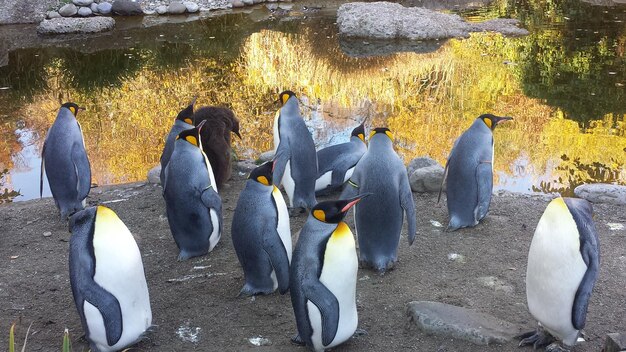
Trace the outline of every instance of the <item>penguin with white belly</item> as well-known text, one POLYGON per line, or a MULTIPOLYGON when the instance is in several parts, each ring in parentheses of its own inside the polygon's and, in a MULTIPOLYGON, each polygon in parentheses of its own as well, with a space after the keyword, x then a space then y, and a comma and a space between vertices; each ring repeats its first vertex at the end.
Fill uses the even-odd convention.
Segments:
POLYGON ((195 96, 188 106, 179 112, 167 136, 162 154, 160 158, 161 169, 160 176, 161 185, 164 186, 165 177, 164 175, 166 167, 173 151, 176 138, 180 132, 194 127, 193 115, 194 113, 194 107, 196 100, 195 96))
POLYGON ((454 231, 460 228, 476 226, 488 213, 492 193, 493 179, 494 140, 493 132, 499 123, 513 119, 509 117, 501 117, 490 114, 485 114, 478 117, 470 127, 455 142, 446 164, 439 197, 443 188, 443 182, 446 182, 447 206, 450 219, 447 231, 454 231))
POLYGON ((523 339, 519 345, 533 345, 535 349, 548 345, 545 351, 568 351, 578 340, 581 329, 585 326, 586 316, 591 294, 598 276, 599 266, 599 248, 597 232, 592 217, 592 206, 587 200, 573 198, 556 198, 550 202, 538 223, 529 250, 526 280, 526 289, 529 312, 539 321, 539 328, 535 331, 518 336, 523 339), (555 339, 562 341, 563 347, 556 343, 549 344, 555 339))
POLYGON ((43 175, 45 170, 52 195, 63 219, 84 208, 86 198, 89 193, 91 185, 91 176, 90 163, 85 149, 84 140, 81 128, 76 118, 78 112, 81 108, 74 103, 69 102, 62 105, 53 124, 48 131, 43 145, 40 176, 40 197, 43 192, 43 175))
POLYGON ((315 185, 317 174, 317 156, 313 139, 300 114, 298 100, 294 93, 290 91, 285 91, 279 94, 279 100, 283 104, 281 108, 276 114, 274 125, 274 143, 275 149, 273 179, 273 184, 283 186, 288 196, 291 208, 311 209, 316 204, 315 191, 315 185))
POLYGON ((350 142, 333 145, 326 148, 322 149, 317 152, 318 166, 318 176, 316 182, 315 190, 317 195, 321 195, 338 189, 349 179, 353 172, 356 165, 367 149, 364 137, 365 131, 363 123, 352 130, 350 142))
POLYGON ((284 294, 289 288, 289 266, 292 254, 292 244, 288 210, 286 204, 280 191, 271 183, 272 177, 272 163, 268 162, 253 170, 250 174, 245 186, 239 197, 234 213, 231 229, 233 243, 238 259, 244 270, 245 283, 239 295, 270 294, 278 288, 280 293, 284 294))
POLYGON ((405 212, 406 214, 409 246, 413 243, 416 235, 416 214, 414 202, 405 166, 393 148, 393 136, 390 130, 386 128, 376 128, 371 133, 368 150, 358 162, 352 175, 345 187, 340 198, 348 198, 358 193, 372 193, 372 196, 358 203, 355 207, 354 214, 356 231, 359 244, 360 262, 363 267, 370 267, 382 274, 391 269, 397 260, 397 254, 405 212))
POLYGON ((151 326, 152 316, 148 290, 143 267, 140 251, 132 235, 124 224, 112 210, 103 206, 86 208, 74 214, 70 219, 70 232, 71 230, 69 261, 70 282, 75 303, 88 341, 92 351, 105 352, 120 350, 139 341, 151 326))
POLYGON ((291 339, 295 343, 305 345, 317 352, 339 345, 349 339, 357 329, 358 319, 356 305, 356 286, 358 262, 353 235, 346 223, 342 221, 349 209, 369 194, 363 194, 350 199, 321 202, 313 207, 300 233, 294 252, 290 272, 290 284, 291 298, 297 325, 298 334, 291 339))
POLYGON ((174 150, 165 170, 165 180, 163 192, 166 204, 167 217, 171 232, 180 251, 178 258, 179 261, 206 254, 216 246, 220 239, 222 231, 222 201, 217 191, 216 184, 211 165, 203 151, 200 136, 200 130, 204 124, 204 120, 197 127, 181 132, 176 139, 174 150))

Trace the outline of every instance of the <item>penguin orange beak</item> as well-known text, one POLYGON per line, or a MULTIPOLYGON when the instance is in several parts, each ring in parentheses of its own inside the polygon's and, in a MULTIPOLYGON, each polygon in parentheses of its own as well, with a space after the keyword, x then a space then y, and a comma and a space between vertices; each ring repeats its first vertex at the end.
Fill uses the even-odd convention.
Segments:
POLYGON ((239 131, 234 131, 232 132, 240 138, 238 139, 242 139, 241 135, 240 135, 239 131))
POLYGON ((513 120, 513 118, 511 117, 497 117, 497 121, 495 122, 499 123, 505 121, 513 120))
POLYGON ((341 210, 341 212, 345 213, 346 212, 353 206, 357 204, 360 200, 369 196, 373 194, 371 193, 364 193, 353 198, 345 200, 347 203, 341 210))

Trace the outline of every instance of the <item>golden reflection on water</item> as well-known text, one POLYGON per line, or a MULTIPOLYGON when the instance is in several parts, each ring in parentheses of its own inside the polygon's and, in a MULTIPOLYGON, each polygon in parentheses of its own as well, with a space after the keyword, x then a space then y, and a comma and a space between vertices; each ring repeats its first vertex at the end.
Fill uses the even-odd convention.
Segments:
MULTIPOLYGON (((158 163, 164 139, 176 114, 194 96, 198 96, 198 105, 220 105, 232 108, 241 121, 242 140, 234 139, 236 153, 241 158, 254 158, 261 152, 272 149, 272 129, 275 94, 282 89, 291 89, 304 99, 303 113, 310 119, 313 108, 329 135, 315 131, 316 139, 327 139, 339 129, 349 128, 367 117, 373 125, 387 125, 396 135, 396 148, 406 162, 415 156, 428 155, 444 163, 454 140, 481 114, 488 112, 503 116, 513 116, 515 120, 498 127, 495 133, 496 142, 495 177, 513 178, 531 175, 535 186, 546 180, 567 179, 570 170, 555 170, 554 166, 564 154, 582 164, 602 163, 622 171, 615 178, 625 184, 626 142, 623 116, 606 115, 582 132, 576 122, 564 119, 560 110, 548 106, 539 100, 526 97, 522 91, 514 64, 521 39, 511 39, 493 34, 476 34, 465 40, 451 40, 434 52, 424 54, 400 53, 381 58, 353 59, 342 54, 335 41, 313 42, 308 28, 296 35, 264 30, 250 35, 244 44, 239 58, 232 63, 224 63, 208 58, 199 58, 179 69, 164 71, 143 67, 133 77, 124 79, 120 85, 87 92, 77 90, 64 84, 64 72, 54 65, 47 68, 49 89, 23 105, 28 127, 43 136, 54 120, 61 96, 86 107, 79 115, 93 172, 93 183, 111 184, 145 179, 147 171, 158 163), (522 173, 512 168, 520 158, 529 161, 522 173)), ((11 168, 11 151, 15 151, 14 138, 2 138, 0 164, 11 168)), ((0 126, 3 137, 13 133, 12 126, 0 126)))

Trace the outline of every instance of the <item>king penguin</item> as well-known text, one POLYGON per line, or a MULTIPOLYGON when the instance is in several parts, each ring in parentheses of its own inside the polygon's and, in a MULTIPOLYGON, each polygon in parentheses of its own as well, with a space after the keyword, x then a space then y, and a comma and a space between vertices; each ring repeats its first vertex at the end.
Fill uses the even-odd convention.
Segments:
POLYGON ((313 207, 301 231, 294 251, 292 264, 290 270, 290 283, 291 299, 296 320, 298 334, 292 338, 293 342, 306 345, 311 349, 318 352, 338 345, 349 339, 355 332, 358 322, 356 303, 356 286, 358 262, 353 235, 348 226, 343 219, 350 208, 368 195, 363 194, 351 199, 321 202, 313 207))
POLYGON ((87 208, 74 214, 70 219, 70 231, 71 231, 69 260, 70 282, 75 303, 88 341, 92 351, 106 352, 120 350, 139 341, 151 325, 152 317, 148 290, 140 251, 132 235, 124 224, 112 210, 103 206, 87 208))
POLYGON ((168 163, 174 149, 174 145, 176 138, 180 132, 194 127, 193 119, 194 107, 196 100, 195 96, 188 106, 179 112, 166 138, 165 145, 160 160, 161 168, 160 177, 161 185, 164 186, 164 177, 165 169, 168 163))
POLYGON ((231 140, 231 133, 233 133, 241 139, 239 132, 239 122, 232 111, 229 109, 221 107, 207 106, 199 109, 193 114, 196 125, 205 120, 204 128, 201 131, 201 139, 203 150, 212 166, 214 173, 218 189, 221 189, 224 184, 230 179, 232 171, 232 166, 231 161, 232 157, 231 140))
POLYGON ((599 269, 599 248, 597 232, 592 217, 592 206, 587 200, 572 198, 556 198, 550 202, 538 223, 529 249, 526 280, 526 288, 528 307, 531 313, 538 321, 540 326, 537 331, 521 335, 520 346, 533 344, 535 349, 551 343, 555 338, 562 341, 564 349, 556 343, 549 346, 545 351, 558 351, 569 350, 577 341, 581 330, 585 325, 589 300, 597 278, 599 269))
POLYGON ((388 128, 376 128, 371 133, 368 150, 356 165, 354 172, 346 185, 342 194, 342 198, 348 198, 357 193, 372 193, 372 196, 365 199, 357 204, 354 211, 355 226, 359 245, 361 266, 373 268, 381 274, 392 268, 397 260, 397 253, 403 222, 404 212, 407 217, 409 246, 413 243, 416 233, 416 216, 415 207, 406 169, 402 161, 393 149, 393 136, 388 128))
POLYGON ((278 288, 282 295, 289 289, 289 266, 292 254, 292 243, 288 212, 286 204, 280 191, 271 183, 272 177, 272 163, 268 162, 252 170, 243 190, 240 195, 234 212, 231 229, 233 243, 238 259, 244 270, 245 283, 240 293, 245 295, 270 294, 278 288))
POLYGON ((180 251, 178 260, 185 260, 191 257, 203 255, 211 251, 219 241, 222 231, 222 201, 217 192, 216 184, 211 165, 203 151, 200 139, 200 131, 204 123, 200 123, 197 127, 181 132, 175 142, 174 150, 165 171, 164 195, 168 220, 173 237, 180 251))
POLYGON ((316 195, 321 195, 331 191, 339 189, 351 176, 357 163, 366 151, 367 147, 365 143, 365 133, 364 122, 362 124, 353 129, 349 142, 330 146, 317 152, 318 166, 318 174, 315 187, 316 195))
POLYGON ((470 127, 455 142, 446 164, 442 185, 446 182, 447 205, 450 219, 447 231, 452 231, 465 227, 472 227, 478 224, 486 215, 488 211, 492 193, 493 177, 494 141, 493 133, 498 123, 513 119, 509 117, 501 117, 490 114, 483 114, 476 119, 470 127))
POLYGON ((317 156, 313 139, 300 114, 298 100, 294 93, 290 91, 285 91, 279 94, 279 99, 283 105, 276 114, 274 125, 274 144, 276 151, 274 158, 273 184, 278 185, 282 184, 288 196, 291 208, 303 208, 310 209, 316 204, 315 191, 315 185, 317 174, 317 156))
POLYGON ((67 102, 61 106, 55 121, 48 131, 42 150, 41 172, 40 177, 40 197, 43 192, 43 177, 44 169, 47 176, 50 189, 57 207, 60 211, 61 217, 65 219, 76 211, 83 209, 91 186, 91 176, 90 163, 85 148, 81 127, 76 118, 77 113, 81 108, 75 103, 67 102))

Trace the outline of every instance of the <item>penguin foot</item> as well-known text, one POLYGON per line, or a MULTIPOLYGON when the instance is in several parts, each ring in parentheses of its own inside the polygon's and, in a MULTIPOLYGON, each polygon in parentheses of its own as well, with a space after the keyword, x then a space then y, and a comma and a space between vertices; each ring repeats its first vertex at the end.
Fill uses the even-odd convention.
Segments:
POLYGON ((532 344, 534 350, 544 347, 555 341, 554 337, 542 329, 538 329, 534 331, 529 332, 516 336, 516 338, 521 340, 518 346, 521 347, 532 344))
POLYGON ((264 290, 256 289, 246 284, 240 291, 238 295, 237 296, 238 298, 243 296, 247 297, 259 295, 268 295, 274 292, 275 291, 271 289, 267 290, 264 290))
POLYGON ((291 342, 295 344, 300 346, 304 346, 305 344, 305 343, 300 336, 299 333, 298 333, 291 337, 291 342))
POLYGON ((305 213, 306 213, 306 208, 298 207, 293 207, 295 208, 290 208, 288 209, 289 215, 289 217, 297 217, 305 213))
POLYGON ((545 352, 570 352, 570 350, 564 347, 557 343, 552 343, 545 348, 545 352))

